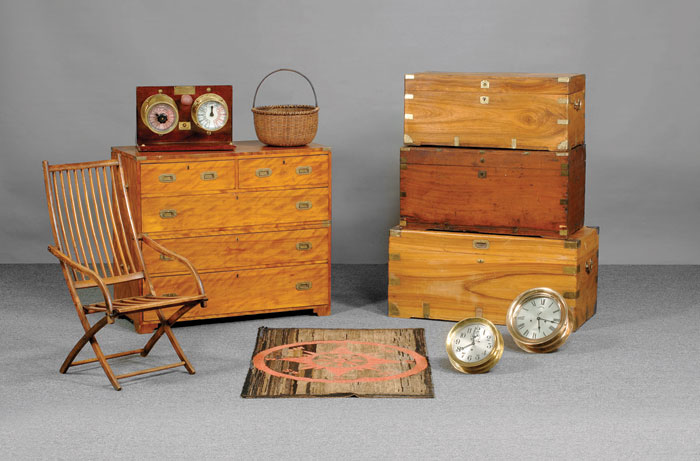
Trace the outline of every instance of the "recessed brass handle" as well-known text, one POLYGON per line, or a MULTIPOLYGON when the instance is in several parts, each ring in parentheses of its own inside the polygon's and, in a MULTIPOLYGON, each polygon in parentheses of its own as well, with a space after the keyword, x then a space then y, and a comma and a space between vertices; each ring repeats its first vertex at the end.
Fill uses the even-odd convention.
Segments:
POLYGON ((273 171, 269 168, 258 168, 255 173, 257 177, 263 178, 271 176, 272 172, 273 171))
POLYGON ((176 217, 177 213, 176 210, 172 209, 164 209, 159 212, 160 217, 163 219, 168 219, 176 217))
POLYGON ((473 248, 478 249, 487 249, 491 246, 488 240, 474 240, 473 243, 473 248))
POLYGON ((159 175, 159 181, 163 183, 171 183, 176 181, 176 175, 174 174, 163 174, 159 175))
POLYGON ((163 261, 173 261, 173 258, 168 256, 164 254, 160 254, 160 259, 163 261))
POLYGON ((582 108, 582 102, 579 98, 579 100, 576 100, 573 104, 573 108, 578 111, 579 110, 582 108))
POLYGON ((298 166, 300 167, 296 167, 296 174, 299 175, 307 175, 311 174, 312 170, 312 167, 310 166, 298 166))
POLYGON ((593 260, 592 258, 585 262, 585 270, 587 274, 590 274, 592 272, 593 266, 593 260))
POLYGON ((300 201, 296 203, 296 208, 299 210, 308 210, 312 208, 312 202, 310 201, 300 201))
POLYGON ((296 290, 300 291, 304 291, 309 290, 312 288, 312 282, 310 281, 303 281, 305 282, 300 282, 296 284, 296 290))
POLYGON ((216 171, 205 171, 200 174, 200 176, 201 180, 206 181, 216 180, 218 176, 216 171))
POLYGON ((310 242, 298 242, 296 245, 296 249, 300 251, 306 251, 311 249, 312 247, 312 243, 310 242))

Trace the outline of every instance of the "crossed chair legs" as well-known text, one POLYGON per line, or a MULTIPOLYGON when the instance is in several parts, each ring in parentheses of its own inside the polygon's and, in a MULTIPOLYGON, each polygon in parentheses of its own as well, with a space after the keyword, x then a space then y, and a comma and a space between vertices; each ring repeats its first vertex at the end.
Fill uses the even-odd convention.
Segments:
POLYGON ((160 308, 156 311, 161 325, 157 328, 144 347, 140 349, 104 355, 98 342, 95 337, 96 333, 109 323, 106 315, 90 327, 88 321, 81 322, 86 332, 75 345, 64 361, 60 369, 60 373, 65 374, 70 367, 90 363, 99 362, 113 387, 117 390, 121 390, 119 379, 160 371, 181 366, 185 367, 189 374, 194 374, 195 370, 185 355, 173 333, 171 327, 179 318, 200 302, 186 304, 166 319, 160 308), (118 375, 115 375, 107 360, 114 358, 137 354, 146 357, 163 334, 167 336, 173 348, 180 359, 180 362, 118 375), (79 352, 89 341, 97 358, 74 361, 79 352))

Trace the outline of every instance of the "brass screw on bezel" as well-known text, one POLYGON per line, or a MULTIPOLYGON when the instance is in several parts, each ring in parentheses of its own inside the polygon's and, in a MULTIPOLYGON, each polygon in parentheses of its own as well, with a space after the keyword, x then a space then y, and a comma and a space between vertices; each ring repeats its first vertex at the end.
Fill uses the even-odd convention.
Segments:
POLYGON ((492 322, 487 319, 478 317, 464 319, 454 325, 448 334, 445 345, 448 357, 450 362, 455 369, 463 373, 474 374, 486 373, 497 364, 501 357, 503 352, 504 346, 503 338, 500 332, 492 322), (465 362, 459 359, 454 352, 453 345, 456 336, 461 329, 470 324, 481 324, 492 330, 494 337, 494 346, 488 355, 480 361, 474 362, 465 362))
POLYGON ((565 343, 569 337, 571 332, 575 329, 575 319, 573 310, 566 302, 562 295, 552 289, 545 287, 540 287, 527 290, 516 297, 509 307, 506 318, 506 326, 514 341, 522 350, 533 353, 546 353, 555 351, 565 343), (561 313, 561 321, 555 330, 549 335, 542 338, 534 339, 523 336, 516 328, 516 320, 519 310, 527 303, 536 298, 542 297, 553 299, 559 306, 561 313))

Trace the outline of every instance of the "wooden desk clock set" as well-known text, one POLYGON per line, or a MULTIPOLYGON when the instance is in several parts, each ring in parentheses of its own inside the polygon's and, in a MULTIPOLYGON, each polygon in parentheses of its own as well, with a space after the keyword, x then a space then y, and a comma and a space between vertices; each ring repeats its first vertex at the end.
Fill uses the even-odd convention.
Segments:
MULTIPOLYGON (((112 147, 110 160, 66 165, 43 165, 55 244, 48 249, 59 259, 85 333, 61 368, 99 361, 116 390, 121 378, 181 366, 195 373, 170 329, 174 322, 308 309, 319 315, 331 314, 331 149, 311 142, 316 133, 318 106, 253 106, 258 141, 233 141, 233 89, 231 85, 195 85, 191 86, 148 86, 136 88, 136 145, 112 147), (102 353, 94 334, 119 316, 130 318, 139 333, 154 332, 144 349, 108 355, 102 353), (116 376, 106 360, 136 353, 146 356, 157 340, 166 335, 181 360, 173 364, 116 376), (106 301, 82 305, 76 289, 97 286, 106 301), (89 342, 97 358, 75 362, 76 354, 89 342), (90 326, 86 314, 102 313, 103 319, 90 326)), ((389 231, 388 316, 457 321, 444 342, 451 365, 463 373, 485 373, 497 364, 505 348, 502 334, 494 324, 505 325, 517 346, 528 352, 552 352, 596 312, 598 265, 598 228, 584 226, 586 153, 584 141, 585 76, 578 74, 469 74, 432 72, 404 75, 404 143, 400 150, 400 224, 389 231)))

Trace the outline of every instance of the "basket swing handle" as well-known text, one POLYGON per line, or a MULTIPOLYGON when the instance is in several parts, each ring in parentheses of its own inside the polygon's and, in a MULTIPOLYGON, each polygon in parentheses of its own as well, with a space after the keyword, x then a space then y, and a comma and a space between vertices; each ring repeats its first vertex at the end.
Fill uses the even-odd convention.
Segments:
POLYGON ((273 74, 278 72, 283 71, 293 72, 298 74, 304 78, 308 82, 311 87, 314 97, 315 103, 315 107, 318 107, 318 103, 316 93, 314 88, 310 80, 303 74, 293 69, 281 68, 267 74, 261 81, 258 85, 255 92, 253 102, 253 108, 255 108, 255 104, 257 96, 259 89, 262 84, 267 78, 273 74))

